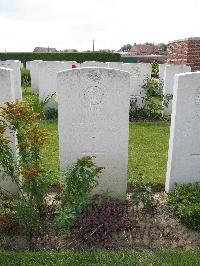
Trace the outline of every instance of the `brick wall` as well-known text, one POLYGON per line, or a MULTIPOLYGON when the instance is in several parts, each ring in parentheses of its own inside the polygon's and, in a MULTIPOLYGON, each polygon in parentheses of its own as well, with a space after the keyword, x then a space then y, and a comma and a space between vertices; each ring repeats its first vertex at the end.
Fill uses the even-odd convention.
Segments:
POLYGON ((187 39, 170 42, 167 47, 167 63, 174 64, 185 64, 191 66, 192 71, 195 71, 200 70, 200 38, 189 38, 187 39))

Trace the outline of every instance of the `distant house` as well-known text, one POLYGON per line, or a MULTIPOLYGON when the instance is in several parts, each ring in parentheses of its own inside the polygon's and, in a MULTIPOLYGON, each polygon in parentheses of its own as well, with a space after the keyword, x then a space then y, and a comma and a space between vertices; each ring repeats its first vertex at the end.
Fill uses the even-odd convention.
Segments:
POLYGON ((79 52, 75 49, 65 49, 64 52, 72 53, 77 52, 79 52))
POLYGON ((57 52, 56 48, 52 48, 46 47, 48 48, 44 47, 35 47, 34 51, 32 52, 39 52, 44 53, 53 52, 57 52))
POLYGON ((155 45, 147 44, 134 44, 134 46, 130 49, 128 53, 132 55, 147 55, 158 54, 162 54, 162 52, 163 52, 161 48, 155 45))

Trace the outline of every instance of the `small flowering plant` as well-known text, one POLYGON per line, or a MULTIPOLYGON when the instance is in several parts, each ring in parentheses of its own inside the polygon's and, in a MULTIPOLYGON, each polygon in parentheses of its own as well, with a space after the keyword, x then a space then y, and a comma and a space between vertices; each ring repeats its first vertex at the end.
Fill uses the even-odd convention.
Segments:
POLYGON ((20 197, 19 201, 15 204, 17 215, 21 221, 29 221, 24 224, 35 225, 35 216, 41 217, 45 206, 45 198, 47 194, 49 184, 47 176, 51 173, 43 167, 40 156, 40 151, 46 142, 48 135, 46 131, 40 127, 38 120, 38 114, 32 112, 31 108, 25 103, 21 101, 14 102, 7 102, 4 106, 0 108, 0 166, 2 170, 0 174, 4 177, 8 175, 17 186, 19 191, 20 197), (12 132, 16 135, 18 152, 17 158, 13 153, 11 147, 10 148, 11 140, 5 134, 6 130, 12 132), (28 218, 20 219, 20 212, 24 217, 27 213, 28 218), (23 206, 23 212, 17 211, 22 204, 23 206), (31 212, 32 214, 34 223, 31 223, 31 212))

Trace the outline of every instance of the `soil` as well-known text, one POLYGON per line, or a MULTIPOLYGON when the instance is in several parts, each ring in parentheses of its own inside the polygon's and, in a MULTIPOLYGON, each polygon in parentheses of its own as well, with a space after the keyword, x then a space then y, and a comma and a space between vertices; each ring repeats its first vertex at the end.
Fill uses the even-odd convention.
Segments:
MULTIPOLYGON (((129 194, 127 197, 127 202, 129 215, 131 222, 131 226, 129 229, 113 234, 113 249, 149 250, 163 250, 180 249, 189 250, 200 249, 200 232, 190 230, 180 223, 178 219, 170 212, 165 199, 165 192, 155 192, 156 207, 153 211, 145 209, 141 202, 137 205, 132 205, 129 199, 129 194)), ((0 225, 0 250, 14 250, 18 251, 27 250, 79 250, 86 249, 89 247, 84 243, 79 242, 76 237, 76 229, 70 230, 61 230, 56 227, 53 222, 54 216, 53 212, 50 212, 41 227, 37 230, 30 231, 20 228, 15 228, 10 232, 6 230, 0 225)), ((100 244, 92 247, 93 249, 102 248, 100 244)), ((48 202, 51 202, 54 195, 52 195, 48 202)))

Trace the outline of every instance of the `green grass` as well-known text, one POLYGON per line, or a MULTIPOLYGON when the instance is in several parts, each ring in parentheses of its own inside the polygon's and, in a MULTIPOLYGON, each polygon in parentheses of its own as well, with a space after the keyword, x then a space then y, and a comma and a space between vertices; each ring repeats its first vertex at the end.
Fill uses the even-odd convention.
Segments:
MULTIPOLYGON (((167 161, 168 140, 169 136, 169 122, 144 122, 140 123, 130 123, 129 144, 129 163, 128 170, 129 182, 133 184, 136 183, 140 183, 145 184, 150 183, 155 184, 159 183, 164 184, 165 180, 166 167, 167 161)), ((41 121, 42 126, 48 130, 50 134, 49 140, 45 148, 42 152, 42 156, 44 164, 49 168, 53 170, 55 180, 57 180, 59 173, 59 163, 58 146, 58 142, 57 121, 41 121)))
MULTIPOLYGON (((134 123, 130 123, 129 130, 129 156, 128 175, 129 183, 134 184, 165 184, 165 178, 167 162, 168 141, 169 137, 169 128, 170 122, 136 122, 134 123)), ((58 142, 58 138, 57 121, 45 121, 41 121, 42 126, 48 130, 50 134, 49 140, 42 152, 42 158, 45 166, 49 169, 53 169, 53 182, 58 180, 59 174, 59 165, 58 142)), ((33 90, 29 87, 23 90, 23 98, 27 101, 31 100, 33 96, 33 90)), ((153 98, 157 99, 156 97, 153 98)))
POLYGON ((36 253, 26 252, 22 253, 22 252, 17 253, 15 252, 0 252, 0 266, 37 266, 41 265, 50 266, 60 266, 64 265, 77 266, 85 265, 89 266, 96 265, 100 266, 107 265, 125 265, 129 266, 136 265, 146 265, 144 266, 153 265, 186 265, 191 266, 200 265, 200 253, 197 251, 192 251, 188 252, 184 251, 180 251, 172 252, 174 251, 162 252, 143 252, 121 251, 105 251, 97 252, 93 251, 77 252, 68 251, 66 252, 40 252, 36 253))
POLYGON ((137 123, 130 123, 129 138, 129 161, 128 174, 130 183, 140 183, 145 184, 149 183, 154 184, 165 184, 165 178, 167 162, 168 143, 169 137, 169 122, 139 122, 137 123))
POLYGON ((57 181, 59 178, 59 157, 58 134, 58 130, 57 121, 53 120, 44 121, 44 119, 41 123, 42 127, 48 131, 49 133, 49 137, 47 142, 42 151, 42 154, 41 154, 44 165, 48 169, 53 171, 53 183, 57 181))

